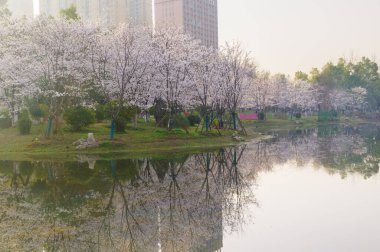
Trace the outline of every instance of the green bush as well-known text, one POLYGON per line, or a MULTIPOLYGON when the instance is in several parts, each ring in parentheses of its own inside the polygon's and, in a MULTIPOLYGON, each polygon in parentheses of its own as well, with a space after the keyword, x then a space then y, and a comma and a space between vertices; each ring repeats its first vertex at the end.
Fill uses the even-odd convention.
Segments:
POLYGON ((181 113, 174 116, 172 121, 171 128, 179 128, 183 129, 187 131, 190 125, 190 123, 188 119, 184 114, 181 113))
POLYGON ((6 128, 10 128, 12 125, 12 121, 10 115, 9 117, 9 112, 6 110, 0 112, 0 128, 4 129, 6 128))
MULTIPOLYGON (((182 113, 178 113, 180 114, 173 115, 171 119, 170 127, 171 129, 180 128, 185 130, 186 131, 187 131, 190 125, 189 119, 182 113)), ((167 114, 161 119, 161 123, 157 126, 165 128, 168 126, 169 120, 169 114, 167 114)))
POLYGON ((149 108, 148 111, 149 114, 154 115, 156 111, 156 107, 154 106, 153 106, 149 108))
POLYGON ((300 119, 302 115, 300 114, 302 113, 298 112, 295 114, 295 118, 298 119, 300 119))
POLYGON ((123 133, 125 132, 127 123, 126 119, 122 118, 124 117, 119 117, 119 118, 115 120, 116 124, 116 132, 123 133))
POLYGON ((125 112, 124 118, 127 118, 125 119, 130 120, 134 118, 136 114, 140 114, 141 113, 141 109, 139 107, 135 106, 127 106, 125 112))
POLYGON ((261 121, 265 120, 265 113, 262 111, 261 110, 258 114, 258 119, 261 121))
POLYGON ((31 130, 32 122, 30 118, 28 110, 25 109, 21 111, 18 122, 18 128, 21 135, 25 135, 30 134, 31 130))
POLYGON ((333 121, 337 121, 339 118, 338 112, 334 110, 330 110, 332 111, 322 111, 318 113, 318 121, 322 122, 333 121))
POLYGON ((219 130, 220 126, 220 121, 218 119, 214 119, 212 123, 212 127, 214 128, 218 128, 219 130))
POLYGON ((107 107, 104 105, 97 105, 95 109, 95 114, 96 120, 97 122, 101 122, 105 120, 106 119, 110 119, 109 111, 107 111, 107 107))
POLYGON ((72 130, 76 131, 80 131, 83 127, 87 127, 92 124, 95 123, 96 119, 95 117, 95 113, 92 109, 83 107, 75 107, 67 110, 64 116, 64 118, 69 125, 71 126, 72 130))
POLYGON ((31 117, 36 120, 40 120, 42 118, 46 118, 48 114, 48 106, 45 104, 39 104, 38 102, 34 101, 30 101, 28 106, 31 117))
POLYGON ((200 124, 201 120, 200 116, 197 114, 191 113, 193 114, 190 114, 187 118, 189 122, 190 125, 193 126, 199 124, 200 124))

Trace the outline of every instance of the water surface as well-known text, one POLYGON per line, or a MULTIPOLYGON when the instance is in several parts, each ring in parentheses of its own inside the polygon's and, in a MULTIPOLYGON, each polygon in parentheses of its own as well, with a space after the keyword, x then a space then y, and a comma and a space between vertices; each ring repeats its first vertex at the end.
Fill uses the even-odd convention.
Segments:
POLYGON ((95 156, 77 156, 78 161, 62 162, 51 160, 35 160, 31 162, 0 161, 0 251, 380 251, 380 180, 379 176, 380 148, 380 129, 374 125, 363 125, 356 127, 332 126, 313 129, 275 133, 272 140, 202 153, 144 157, 124 160, 111 159, 105 160, 95 156))

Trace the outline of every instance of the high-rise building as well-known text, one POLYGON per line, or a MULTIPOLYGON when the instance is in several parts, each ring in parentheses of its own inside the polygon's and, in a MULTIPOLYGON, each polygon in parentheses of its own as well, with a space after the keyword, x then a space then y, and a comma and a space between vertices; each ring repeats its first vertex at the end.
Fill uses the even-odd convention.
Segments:
POLYGON ((154 0, 127 0, 128 8, 128 13, 129 19, 131 23, 140 25, 149 26, 153 26, 153 6, 152 1, 154 0))
POLYGON ((78 14, 84 20, 97 22, 95 21, 103 22, 107 25, 112 26, 122 23, 130 23, 138 25, 152 26, 153 22, 152 17, 152 0, 40 0, 40 14, 44 14, 52 16, 58 16, 61 9, 69 8, 72 5, 76 6, 78 14))
POLYGON ((155 0, 155 23, 156 27, 169 26, 175 26, 183 29, 186 33, 190 34, 193 38, 198 39, 206 46, 218 47, 218 11, 217 0, 155 0))
POLYGON ((14 17, 20 18, 23 17, 29 18, 33 18, 34 11, 33 8, 33 0, 8 0, 7 3, 9 9, 14 17))

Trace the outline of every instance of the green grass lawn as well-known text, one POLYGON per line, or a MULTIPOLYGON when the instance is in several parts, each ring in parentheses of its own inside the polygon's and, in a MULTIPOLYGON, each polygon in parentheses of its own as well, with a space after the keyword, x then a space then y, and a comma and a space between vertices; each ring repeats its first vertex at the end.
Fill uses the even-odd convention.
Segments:
MULTIPOLYGON (((160 128, 156 128, 152 122, 147 124, 140 120, 137 128, 133 128, 130 123, 125 133, 117 134, 114 141, 109 141, 109 124, 105 123, 94 124, 90 128, 82 130, 81 132, 72 132, 68 126, 64 125, 60 133, 49 138, 43 137, 47 125, 33 125, 31 135, 20 135, 17 128, 4 129, 0 129, 0 160, 8 159, 19 160, 23 160, 36 158, 59 159, 73 159, 79 154, 88 154, 101 156, 103 158, 110 156, 121 155, 124 157, 136 157, 140 155, 152 155, 171 154, 182 152, 195 152, 235 145, 239 143, 232 139, 233 131, 222 131, 222 137, 215 131, 209 135, 202 134, 193 127, 190 128, 188 133, 181 129, 177 129, 170 131, 160 128), (90 132, 95 134, 95 137, 100 144, 98 148, 83 150, 76 150, 72 143, 79 139, 87 137, 90 132)), ((244 139, 259 139, 264 137, 265 132, 272 131, 276 131, 315 127, 319 124, 316 115, 295 120, 270 118, 265 121, 243 122, 249 135, 244 139)), ((354 118, 341 118, 339 122, 348 124, 365 123, 365 121, 354 118)))
MULTIPOLYGON (((33 125, 31 135, 20 135, 17 128, 4 129, 0 129, 0 159, 24 159, 37 156, 41 158, 71 158, 78 154, 93 154, 105 156, 117 153, 130 156, 144 154, 144 155, 151 154, 176 152, 185 151, 198 151, 206 149, 221 147, 238 144, 231 138, 233 131, 223 131, 221 136, 215 131, 209 135, 202 134, 193 127, 189 128, 189 133, 181 129, 177 129, 170 131, 160 128, 156 128, 152 122, 148 124, 140 122, 137 128, 133 128, 130 124, 125 133, 117 134, 114 141, 109 141, 109 124, 103 123, 94 124, 90 128, 82 130, 81 132, 72 132, 68 126, 64 125, 60 133, 49 138, 44 137, 46 125, 33 125), (100 144, 98 148, 83 150, 76 150, 72 143, 81 138, 86 138, 89 132, 93 133, 100 144)), ((253 132, 249 137, 257 137, 253 132)))

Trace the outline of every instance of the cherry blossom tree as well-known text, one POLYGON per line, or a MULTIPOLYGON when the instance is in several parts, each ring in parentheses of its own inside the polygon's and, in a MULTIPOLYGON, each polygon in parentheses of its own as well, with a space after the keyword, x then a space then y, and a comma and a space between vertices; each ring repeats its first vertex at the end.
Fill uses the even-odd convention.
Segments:
POLYGON ((250 89, 250 95, 252 99, 253 107, 257 110, 264 111, 269 107, 274 105, 274 101, 273 97, 275 90, 275 80, 271 77, 269 72, 259 72, 253 82, 250 89))
POLYGON ((195 93, 195 102, 200 105, 201 109, 201 114, 204 118, 205 128, 206 126, 206 132, 209 130, 210 120, 216 108, 217 104, 220 99, 221 91, 221 66, 219 57, 217 53, 214 49, 202 47, 201 50, 201 57, 199 61, 195 64, 193 73, 191 77, 193 81, 195 93))
POLYGON ((366 104, 366 98, 368 93, 366 88, 361 87, 355 87, 351 89, 353 107, 358 110, 362 110, 366 104))
POLYGON ((316 89, 309 83, 306 81, 298 80, 293 83, 292 84, 292 91, 290 92, 291 96, 290 106, 292 110, 292 115, 294 112, 299 113, 315 110, 317 106, 317 100, 316 89))
POLYGON ((191 108, 194 104, 194 81, 191 77, 195 66, 199 62, 201 53, 200 49, 199 42, 194 40, 189 36, 178 30, 174 29, 162 29, 155 32, 153 40, 154 62, 154 66, 156 70, 155 77, 157 98, 158 96, 165 100, 169 118, 167 127, 170 129, 172 126, 172 117, 179 111, 181 107, 186 108, 191 108))
POLYGON ((65 19, 54 19, 42 17, 33 21, 30 27, 29 37, 29 41, 25 41, 29 51, 25 56, 28 61, 30 70, 25 73, 27 79, 38 88, 35 95, 42 98, 49 107, 49 117, 47 135, 50 135, 52 127, 52 121, 55 120, 55 134, 59 131, 65 109, 72 105, 80 103, 86 92, 84 85, 88 80, 87 76, 83 74, 82 67, 88 52, 88 39, 94 31, 91 26, 87 26, 79 21, 69 21, 65 19))
POLYGON ((16 124, 19 112, 23 106, 26 97, 30 96, 34 92, 35 87, 26 76, 25 73, 31 70, 32 63, 24 56, 30 53, 29 48, 25 46, 28 38, 28 32, 30 29, 30 24, 25 20, 2 19, 0 33, 0 39, 1 43, 0 50, 0 100, 8 109, 10 116, 12 119, 12 127, 16 124))
POLYGON ((148 32, 138 28, 124 24, 107 33, 101 33, 94 37, 91 49, 90 57, 88 65, 96 87, 106 98, 108 104, 115 100, 115 105, 111 107, 112 124, 110 136, 113 140, 115 132, 116 121, 119 117, 121 111, 125 105, 149 106, 153 101, 150 88, 152 77, 152 62, 149 57, 151 54, 151 38, 148 32))
POLYGON ((227 43, 221 52, 222 68, 222 73, 221 71, 222 79, 221 86, 222 94, 225 98, 226 106, 232 118, 233 128, 235 131, 237 128, 237 114, 239 109, 243 102, 245 97, 249 94, 249 87, 255 75, 255 67, 248 53, 245 52, 238 43, 229 44, 227 43))

